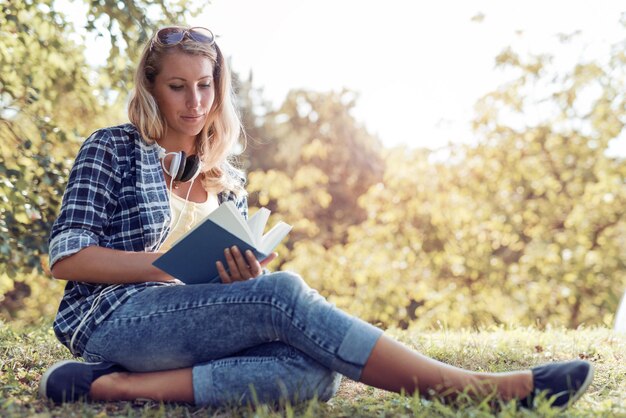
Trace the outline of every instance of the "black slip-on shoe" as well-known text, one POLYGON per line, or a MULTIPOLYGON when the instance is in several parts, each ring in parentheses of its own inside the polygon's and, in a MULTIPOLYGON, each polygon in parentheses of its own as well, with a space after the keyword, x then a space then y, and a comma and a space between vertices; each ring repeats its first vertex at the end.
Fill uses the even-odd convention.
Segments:
POLYGON ((532 369, 534 387, 529 396, 519 401, 523 408, 533 409, 535 406, 535 401, 542 393, 546 399, 552 400, 551 406, 557 408, 564 409, 578 400, 588 388, 593 379, 594 373, 594 368, 592 364, 586 361, 578 360, 565 362, 548 364, 536 367, 532 369))
POLYGON ((75 402, 81 400, 87 400, 91 385, 96 379, 104 375, 115 372, 126 371, 123 367, 109 362, 89 363, 70 360, 66 360, 57 363, 50 367, 44 374, 41 379, 39 387, 39 393, 42 398, 49 399, 56 403, 75 402))

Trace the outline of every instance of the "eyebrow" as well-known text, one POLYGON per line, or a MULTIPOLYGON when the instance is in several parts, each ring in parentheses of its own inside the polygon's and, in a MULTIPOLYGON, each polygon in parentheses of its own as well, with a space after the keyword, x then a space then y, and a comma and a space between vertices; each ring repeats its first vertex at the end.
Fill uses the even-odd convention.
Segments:
MULTIPOLYGON (((182 77, 174 76, 175 77, 171 77, 166 81, 176 80, 187 81, 186 79, 182 77)), ((208 78, 214 78, 210 75, 206 75, 206 76, 201 77, 197 80, 202 80, 208 78)))

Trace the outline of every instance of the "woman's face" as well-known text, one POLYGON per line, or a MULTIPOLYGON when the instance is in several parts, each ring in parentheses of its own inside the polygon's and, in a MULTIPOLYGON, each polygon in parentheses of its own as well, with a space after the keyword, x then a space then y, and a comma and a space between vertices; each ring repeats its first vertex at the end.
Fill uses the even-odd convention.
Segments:
POLYGON ((164 56, 161 62, 161 70, 155 79, 152 93, 167 126, 167 134, 168 140, 185 141, 193 141, 204 126, 214 101, 215 93, 213 79, 213 66, 210 60, 203 56, 187 54, 182 52, 174 52, 164 56))

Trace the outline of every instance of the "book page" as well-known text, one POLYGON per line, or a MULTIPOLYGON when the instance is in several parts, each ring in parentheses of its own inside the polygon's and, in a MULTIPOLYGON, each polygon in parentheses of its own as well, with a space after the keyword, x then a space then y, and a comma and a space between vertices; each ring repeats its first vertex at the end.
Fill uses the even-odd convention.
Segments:
POLYGON ((272 252, 285 236, 289 233, 292 228, 292 226, 280 220, 270 231, 263 236, 262 241, 257 248, 261 252, 267 255, 272 252))
POLYGON ((234 235, 238 238, 256 248, 256 244, 249 228, 246 222, 231 200, 221 205, 206 218, 209 219, 234 235))
POLYGON ((253 238, 256 244, 260 244, 262 240, 263 233, 271 212, 268 208, 262 207, 251 217, 247 221, 249 227, 253 238))

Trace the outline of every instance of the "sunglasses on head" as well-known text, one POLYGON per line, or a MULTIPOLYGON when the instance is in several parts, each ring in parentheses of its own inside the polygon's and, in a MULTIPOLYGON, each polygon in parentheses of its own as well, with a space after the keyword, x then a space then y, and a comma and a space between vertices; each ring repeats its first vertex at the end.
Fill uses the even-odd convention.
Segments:
POLYGON ((181 42, 187 37, 197 42, 212 45, 215 43, 215 38, 213 33, 209 29, 202 27, 193 27, 188 29, 180 27, 167 27, 159 30, 153 40, 163 45, 171 46, 176 45, 181 42))

